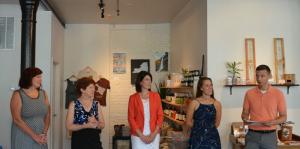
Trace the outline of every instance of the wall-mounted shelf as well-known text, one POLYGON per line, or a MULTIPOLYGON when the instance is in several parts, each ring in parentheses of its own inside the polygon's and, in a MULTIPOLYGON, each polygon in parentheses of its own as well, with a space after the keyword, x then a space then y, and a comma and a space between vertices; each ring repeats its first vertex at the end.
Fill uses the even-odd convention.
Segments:
POLYGON ((175 119, 171 117, 164 114, 164 117, 174 122, 179 125, 183 125, 184 123, 184 121, 175 120, 175 119))
MULTIPOLYGON (((234 85, 225 85, 225 87, 229 87, 230 91, 230 95, 232 95, 232 88, 235 87, 244 87, 257 86, 257 84, 247 84, 243 85, 238 84, 234 85)), ((289 91, 290 87, 297 86, 299 86, 299 84, 272 84, 272 86, 286 87, 287 89, 287 94, 289 94, 289 91)))

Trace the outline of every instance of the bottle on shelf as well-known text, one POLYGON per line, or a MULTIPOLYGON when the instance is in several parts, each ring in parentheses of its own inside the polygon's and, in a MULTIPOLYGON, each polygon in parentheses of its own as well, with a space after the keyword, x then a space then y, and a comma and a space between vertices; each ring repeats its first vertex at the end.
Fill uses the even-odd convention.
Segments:
POLYGON ((179 120, 180 114, 181 113, 176 112, 175 120, 179 120))
POLYGON ((172 116, 171 116, 174 120, 176 117, 176 111, 174 107, 172 107, 172 116))
POLYGON ((168 108, 168 112, 167 116, 171 116, 172 112, 171 108, 169 106, 168 108))
POLYGON ((182 117, 183 119, 182 114, 182 108, 179 113, 179 115, 178 120, 181 121, 182 121, 182 117))
POLYGON ((182 121, 185 121, 186 119, 186 115, 184 111, 183 110, 182 117, 182 121))
POLYGON ((193 87, 194 83, 194 77, 195 76, 191 77, 190 86, 193 87))
POLYGON ((168 104, 165 110, 164 109, 164 114, 167 115, 169 115, 170 111, 169 106, 168 108, 168 104))

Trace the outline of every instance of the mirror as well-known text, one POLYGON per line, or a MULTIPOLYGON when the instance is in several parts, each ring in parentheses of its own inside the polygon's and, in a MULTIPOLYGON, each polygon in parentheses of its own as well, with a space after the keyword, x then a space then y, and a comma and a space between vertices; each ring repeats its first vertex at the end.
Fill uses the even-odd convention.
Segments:
POLYGON ((285 74, 285 62, 284 47, 284 43, 283 38, 274 38, 274 49, 275 65, 275 77, 276 83, 279 83, 279 80, 283 80, 283 74, 285 74))
POLYGON ((246 38, 245 40, 245 44, 246 64, 246 80, 247 84, 255 83, 256 81, 256 73, 255 75, 256 64, 255 47, 255 39, 253 38, 246 38))

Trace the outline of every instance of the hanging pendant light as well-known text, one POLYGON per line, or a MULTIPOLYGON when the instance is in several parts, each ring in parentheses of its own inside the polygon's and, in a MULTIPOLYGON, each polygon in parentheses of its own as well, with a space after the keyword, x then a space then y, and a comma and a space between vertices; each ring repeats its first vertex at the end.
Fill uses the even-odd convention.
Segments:
POLYGON ((121 15, 120 14, 119 4, 119 0, 117 0, 117 16, 121 15))
POLYGON ((100 9, 101 17, 102 18, 104 18, 104 9, 105 3, 104 5, 103 0, 100 0, 99 4, 98 4, 100 9))

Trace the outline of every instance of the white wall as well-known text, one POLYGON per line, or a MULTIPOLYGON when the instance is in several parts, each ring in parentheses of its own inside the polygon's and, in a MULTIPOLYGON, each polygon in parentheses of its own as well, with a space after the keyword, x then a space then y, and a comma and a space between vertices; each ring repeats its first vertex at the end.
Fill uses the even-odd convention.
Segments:
POLYGON ((21 53, 19 49, 20 49, 21 37, 21 24, 16 22, 21 22, 21 12, 18 6, 16 5, 0 5, 0 16, 11 16, 15 17, 15 46, 15 50, 11 51, 0 51, 0 96, 0 118, 1 116, 0 125, 0 143, 4 148, 5 149, 9 149, 10 147, 11 120, 10 107, 9 108, 10 103, 10 99, 12 92, 10 89, 11 87, 16 88, 17 88, 19 76, 20 74, 20 61, 21 53))
MULTIPOLYGON (((169 47, 169 24, 136 25, 103 25, 81 24, 69 24, 66 26, 65 39, 65 51, 64 56, 65 66, 64 77, 66 78, 73 74, 76 74, 85 67, 88 66, 92 67, 98 74, 110 80, 111 84, 111 89, 108 93, 107 106, 102 108, 104 114, 106 127, 102 132, 101 138, 104 148, 109 148, 111 142, 111 138, 114 133, 113 129, 113 125, 123 123, 127 124, 127 106, 129 95, 134 93, 134 89, 130 84, 130 59, 136 58, 143 59, 141 58, 150 59, 151 67, 151 72, 154 78, 155 82, 166 73, 154 73, 154 52, 159 51, 168 51, 169 47), (126 52, 127 54, 126 61, 127 59, 126 69, 127 69, 125 74, 112 74, 112 52, 126 52)), ((70 140, 67 140, 64 133, 64 148, 70 148, 70 140)))
POLYGON ((41 11, 37 12, 37 23, 38 21, 36 28, 36 67, 39 67, 43 72, 43 88, 49 95, 48 94, 50 101, 51 99, 51 94, 50 96, 51 88, 50 90, 51 72, 52 55, 51 48, 51 41, 52 17, 52 13, 48 11, 41 11))
MULTIPOLYGON (((207 0, 191 0, 180 12, 171 22, 171 70, 174 72, 181 72, 181 68, 189 68, 192 70, 197 69, 201 69, 202 63, 202 55, 205 54, 205 58, 206 60, 207 42, 207 20, 206 16, 207 16, 206 12, 207 0)), ((206 67, 204 67, 204 72, 206 72, 206 67)), ((205 65, 207 64, 205 61, 205 65)))
MULTIPOLYGON (((0 144, 6 149, 10 149, 11 126, 12 120, 10 112, 10 99, 12 92, 9 88, 18 88, 18 82, 20 74, 20 61, 21 53, 20 49, 21 41, 21 13, 19 5, 9 4, 0 4, 0 16, 11 16, 15 17, 15 49, 11 51, 0 51, 0 68, 1 72, 0 81, 0 95, 1 93, 0 115, 1 119, 0 124, 0 144)), ((36 39, 36 66, 41 68, 43 72, 43 87, 49 94, 50 90, 50 82, 51 74, 50 70, 51 54, 51 12, 42 11, 42 9, 37 12, 36 39)))
MULTIPOLYGON (((95 70, 100 75, 106 78, 110 75, 108 73, 109 51, 109 25, 85 25, 67 24, 65 32, 65 43, 64 50, 65 48, 64 57, 64 77, 65 79, 69 77, 73 74, 76 75, 79 71, 83 69, 87 66, 89 66, 95 70)), ((108 137, 104 138, 104 136, 108 136, 108 129, 106 129, 102 133, 101 138, 102 136, 103 147, 108 149, 108 137)), ((70 140, 66 138, 66 133, 65 130, 63 135, 64 141, 64 148, 70 148, 70 140)), ((102 108, 103 112, 105 113, 106 127, 107 128, 109 123, 108 115, 109 113, 108 108, 102 108)), ((65 85, 64 89, 67 87, 65 85)), ((65 97, 64 100, 65 103, 65 97)), ((66 109, 65 112, 66 115, 66 109)), ((65 119, 62 120, 65 121, 65 119)))
POLYGON ((147 25, 114 25, 110 26, 110 58, 112 58, 112 52, 126 52, 127 54, 126 74, 112 74, 112 59, 109 61, 110 67, 110 74, 111 86, 112 88, 110 94, 111 95, 109 109, 110 107, 110 140, 114 133, 113 126, 116 124, 124 124, 128 125, 127 119, 128 103, 129 96, 135 92, 135 88, 130 84, 131 77, 130 79, 130 59, 150 59, 150 70, 153 77, 152 90, 156 90, 154 83, 165 79, 167 72, 156 72, 154 63, 155 59, 154 53, 158 51, 169 51, 169 45, 170 33, 169 24, 151 24, 147 25))
POLYGON ((51 85, 53 90, 52 91, 51 109, 52 115, 56 115, 57 116, 52 116, 52 121, 51 123, 54 129, 52 129, 53 133, 52 132, 53 137, 50 139, 54 142, 54 146, 51 147, 54 148, 64 148, 62 147, 63 137, 63 131, 64 127, 62 119, 66 119, 65 118, 63 114, 63 110, 64 106, 63 97, 64 68, 64 28, 60 23, 57 18, 53 15, 52 14, 52 19, 51 44, 52 54, 53 58, 52 67, 52 75, 51 80, 52 78, 51 85))
MULTIPOLYGON (((223 148, 230 148, 229 143, 230 123, 234 121, 241 121, 240 117, 243 99, 245 91, 250 88, 233 88, 233 95, 229 95, 229 89, 224 87, 224 80, 227 76, 226 72, 225 63, 229 61, 240 61, 244 63, 242 67, 245 71, 244 65, 245 57, 244 39, 248 37, 253 37, 256 41, 256 64, 268 64, 272 70, 274 70, 273 57, 273 38, 278 37, 284 38, 285 42, 286 66, 286 73, 296 73, 297 84, 300 79, 300 69, 298 65, 300 62, 299 56, 300 54, 299 50, 300 44, 299 40, 300 36, 300 19, 298 14, 300 14, 300 1, 296 0, 263 0, 249 0, 245 1, 233 0, 221 1, 223 0, 209 0, 207 6, 207 23, 208 69, 208 76, 213 78, 214 83, 215 95, 217 99, 221 100, 223 107, 223 113, 221 125, 219 129, 221 136, 223 148)), ((296 122, 294 129, 295 133, 300 134, 300 119, 296 117, 300 110, 300 100, 296 97, 300 97, 299 87, 291 88, 289 96, 286 93, 286 88, 279 88, 285 93, 288 109, 288 119, 296 122)), ((243 75, 245 79, 244 71, 243 75)))

